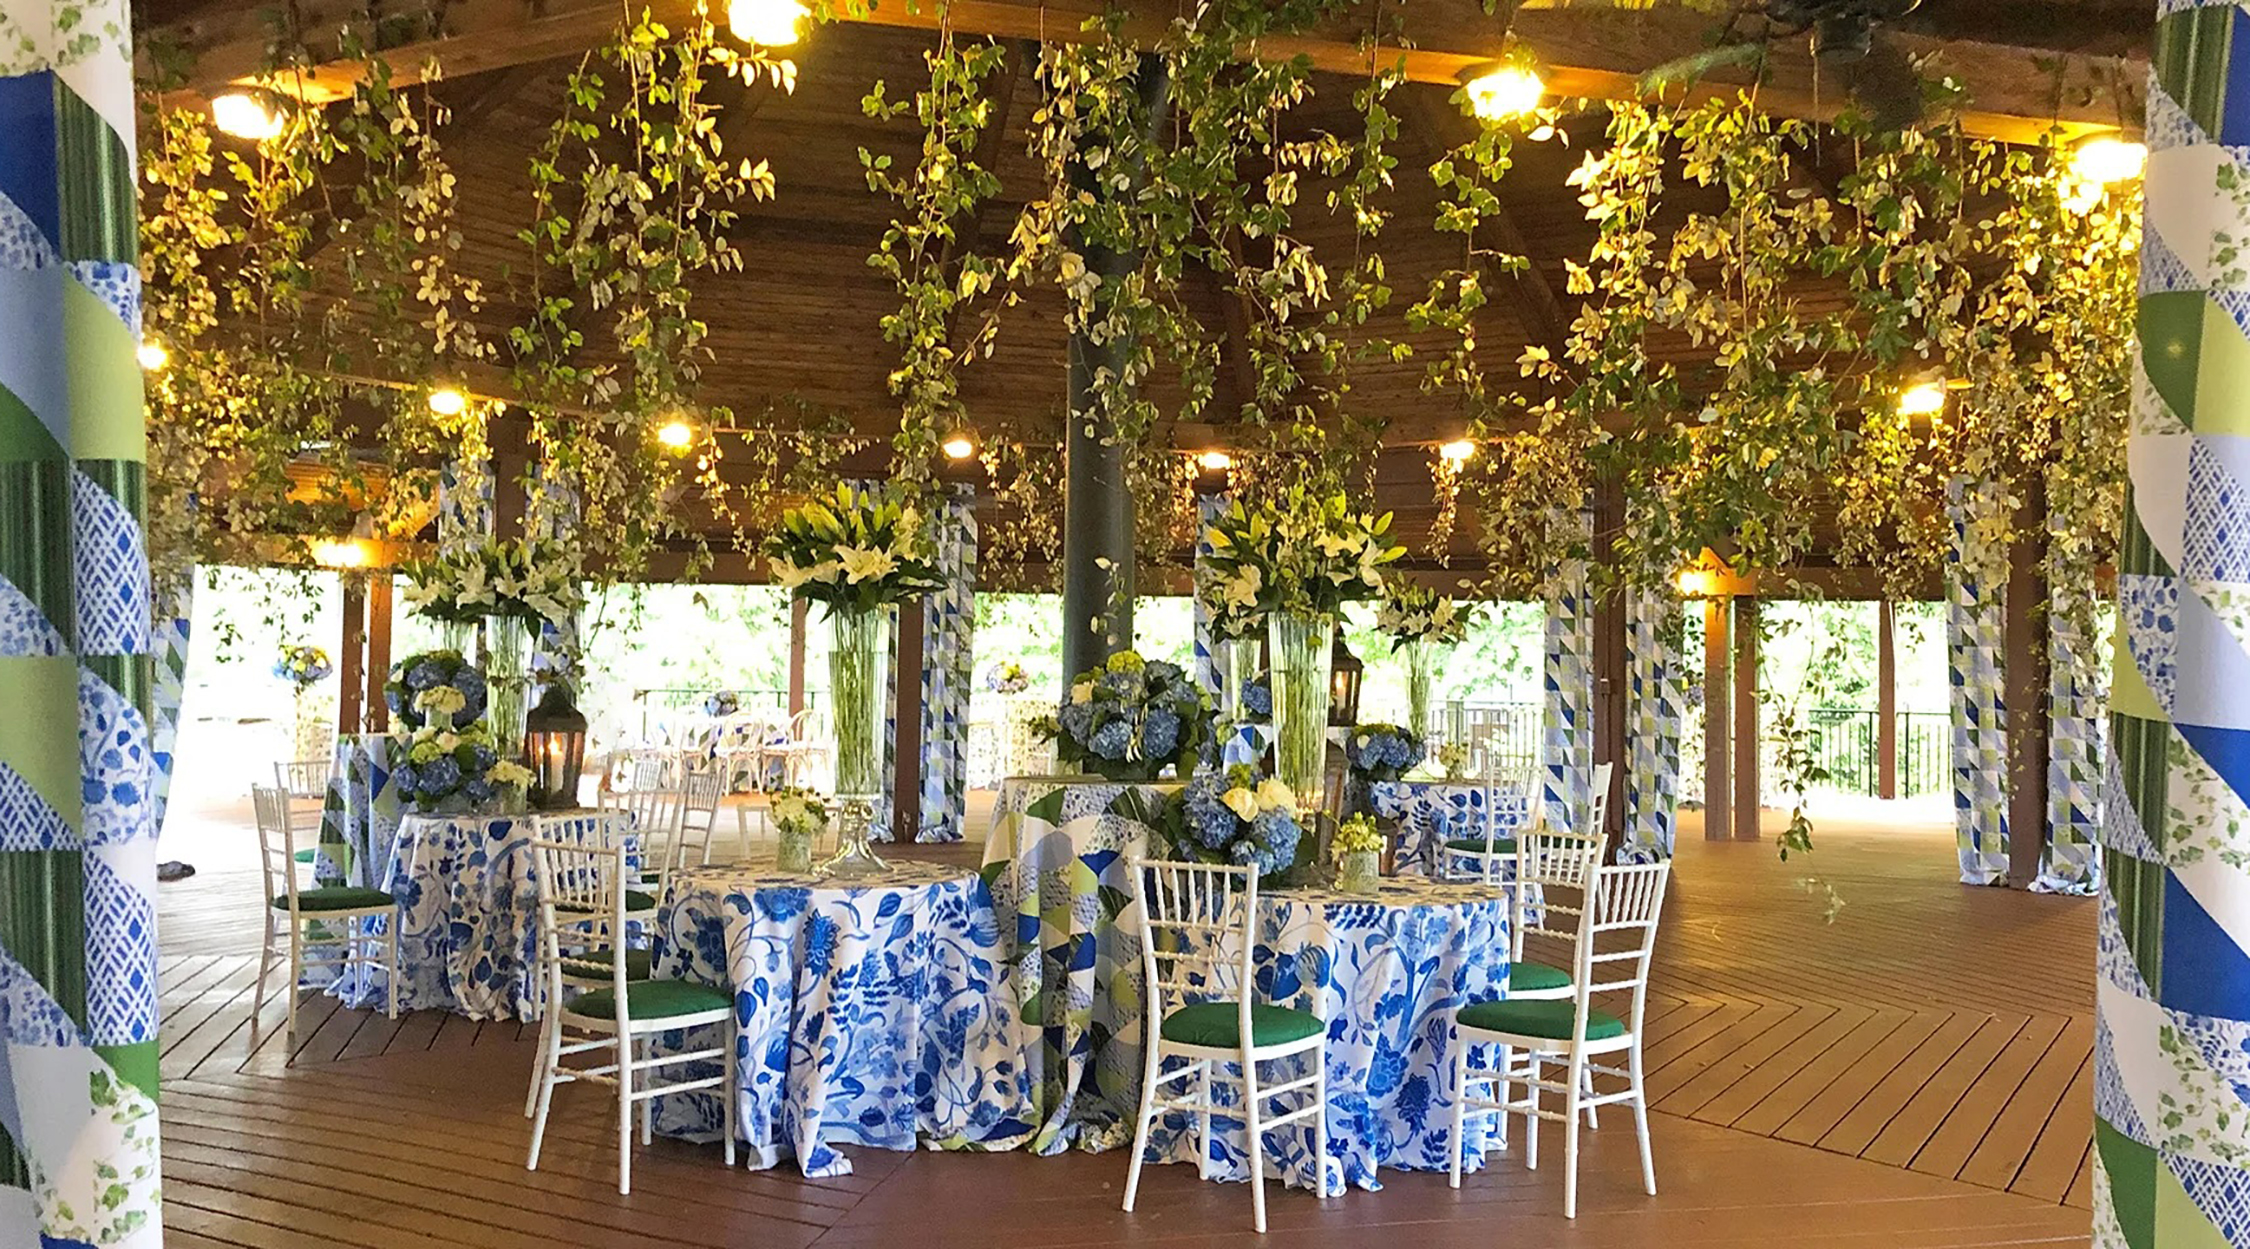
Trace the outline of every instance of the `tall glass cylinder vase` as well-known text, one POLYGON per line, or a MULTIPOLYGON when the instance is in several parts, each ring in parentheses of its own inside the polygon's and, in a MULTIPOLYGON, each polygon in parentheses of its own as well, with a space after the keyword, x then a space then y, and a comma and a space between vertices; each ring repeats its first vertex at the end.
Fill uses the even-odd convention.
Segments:
POLYGON ((1271 684, 1277 774, 1293 793, 1302 812, 1315 812, 1322 806, 1330 699, 1333 617, 1323 613, 1299 614, 1277 613, 1269 618, 1271 684))
POLYGON ((1256 676, 1257 641, 1255 637, 1216 639, 1214 659, 1220 685, 1219 704, 1224 724, 1230 728, 1246 719, 1244 704, 1244 687, 1256 676))
POLYGON ((530 632, 524 620, 495 616, 486 618, 486 676, 488 688, 488 716, 494 736, 494 750, 502 760, 521 761, 528 704, 530 632))
POLYGON ((871 826, 882 792, 880 735, 884 725, 885 666, 889 658, 891 623, 888 611, 880 609, 831 612, 831 713, 835 734, 836 795, 842 806, 839 831, 840 852, 823 867, 827 875, 846 877, 864 876, 886 871, 886 864, 871 850, 871 826))
POLYGON ((437 649, 453 651, 465 657, 473 657, 477 626, 475 622, 462 620, 442 620, 435 622, 439 641, 437 649))
POLYGON ((1402 648, 1402 655, 1406 664, 1408 717, 1405 727, 1417 735, 1426 738, 1431 734, 1430 703, 1432 668, 1436 647, 1425 639, 1418 638, 1407 641, 1402 648))

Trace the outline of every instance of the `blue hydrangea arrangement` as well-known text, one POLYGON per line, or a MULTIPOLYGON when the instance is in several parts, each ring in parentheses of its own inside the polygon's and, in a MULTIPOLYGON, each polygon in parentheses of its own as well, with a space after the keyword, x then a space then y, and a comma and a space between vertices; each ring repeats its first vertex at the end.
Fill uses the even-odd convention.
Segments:
POLYGON ((455 651, 441 650, 413 654, 395 665, 384 688, 386 702, 396 722, 411 731, 428 726, 458 730, 478 721, 486 711, 489 693, 484 674, 455 651))
POLYGON ((1147 661, 1131 650, 1115 654, 1101 667, 1080 675, 1072 684, 1066 700, 1055 715, 1042 718, 1034 728, 1055 743, 1060 763, 1115 780, 1150 781, 1169 765, 1185 776, 1200 758, 1204 744, 1212 739, 1212 706, 1206 693, 1177 665, 1164 661, 1147 661))
POLYGON ((1252 723, 1267 723, 1271 720, 1273 705, 1272 692, 1267 680, 1262 677, 1246 681, 1243 686, 1241 706, 1243 712, 1252 723))
POLYGON ((735 691, 723 690, 706 695, 702 702, 703 711, 707 716, 720 717, 733 715, 740 710, 740 697, 735 691))
POLYGON ((272 668, 272 675, 292 684, 300 694, 333 673, 333 664, 325 650, 315 645, 303 644, 283 648, 272 668))
POLYGON ((1171 844, 1169 854, 1183 860, 1254 866, 1263 881, 1277 881, 1294 866, 1304 831, 1293 793, 1278 778, 1266 777, 1246 765, 1237 764, 1222 773, 1197 776, 1174 795, 1165 812, 1162 829, 1171 844))
POLYGON ((527 767, 498 757, 489 728, 480 722, 457 729, 430 725, 414 730, 401 741, 403 758, 393 767, 392 781, 404 802, 421 812, 454 812, 519 806, 532 775, 527 767))
POLYGON ((1348 765, 1360 778, 1369 781, 1394 781, 1421 764, 1425 757, 1425 744, 1418 734, 1395 724, 1375 723, 1358 726, 1345 742, 1345 754, 1348 765))

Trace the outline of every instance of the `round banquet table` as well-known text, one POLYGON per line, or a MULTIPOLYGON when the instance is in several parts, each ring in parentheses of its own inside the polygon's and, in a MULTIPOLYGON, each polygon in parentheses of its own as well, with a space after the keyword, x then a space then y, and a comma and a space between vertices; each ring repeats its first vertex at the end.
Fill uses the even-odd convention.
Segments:
MULTIPOLYGON (((1373 783, 1369 792, 1375 814, 1398 822, 1405 852, 1398 857, 1401 868, 1411 863, 1428 876, 1444 876, 1434 869, 1447 840, 1483 836, 1487 810, 1493 813, 1496 837, 1507 837, 1530 821, 1530 801, 1520 785, 1513 782, 1489 782, 1478 780, 1406 780, 1373 783)), ((1448 864, 1457 874, 1477 871, 1479 866, 1472 858, 1448 864)))
MULTIPOLYGON (((675 872, 655 920, 653 975, 730 987, 736 1002, 737 1122, 754 1167, 772 1167, 792 1157, 809 1177, 848 1175, 853 1166, 832 1142, 909 1151, 924 1139, 946 1148, 1004 1149, 1021 1145, 1032 1131, 1012 1002, 1001 977, 992 899, 977 873, 964 868, 896 861, 883 877, 860 881, 828 880, 742 865, 675 872)), ((706 1091, 660 1097, 656 1125, 667 1134, 716 1140, 722 1120, 717 1095, 706 1091)), ((689 1048, 689 1033, 668 1033, 658 1044, 668 1053, 689 1048)))
MULTIPOLYGON (((399 1010, 441 1009, 479 1020, 536 1019, 539 1011, 535 952, 537 899, 531 842, 540 839, 626 845, 630 869, 639 866, 630 811, 577 811, 492 815, 404 815, 375 885, 399 899, 401 912, 399 1010)), ((331 990, 352 1007, 380 1007, 384 1002, 384 974, 380 965, 339 976, 331 990)))

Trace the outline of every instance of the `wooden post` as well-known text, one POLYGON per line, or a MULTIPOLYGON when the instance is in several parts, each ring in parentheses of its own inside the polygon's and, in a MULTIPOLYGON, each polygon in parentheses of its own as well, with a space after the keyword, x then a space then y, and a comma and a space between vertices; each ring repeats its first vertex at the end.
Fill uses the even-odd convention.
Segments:
POLYGON ((1760 827, 1762 755, 1759 728, 1758 673, 1758 598, 1746 595, 1734 598, 1734 707, 1734 836, 1736 840, 1755 841, 1763 839, 1760 827))
POLYGON ((1878 705, 1876 729, 1877 779, 1878 797, 1888 800, 1898 797, 1898 738, 1897 687, 1894 604, 1883 598, 1878 605, 1878 705))
POLYGON ((1706 840, 1725 840, 1732 837, 1731 817, 1732 691, 1730 628, 1730 600, 1721 596, 1704 599, 1704 678, 1705 802, 1704 821, 1706 840))
POLYGON ((362 577, 346 572, 342 577, 342 633, 337 662, 339 689, 337 716, 337 732, 341 735, 359 734, 362 730, 362 706, 367 681, 363 655, 366 626, 366 587, 362 577))
POLYGON ((2008 847, 2010 883, 2023 888, 2037 877, 2046 844, 2050 715, 2048 701, 2050 683, 2046 633, 2047 587, 2045 575, 2045 493, 2041 476, 2034 471, 2023 488, 2023 503, 2013 523, 2018 539, 2011 544, 2005 607, 2003 693, 2007 727, 2008 847))
POLYGON ((802 598, 793 598, 791 602, 790 623, 790 637, 787 678, 788 688, 788 710, 792 719, 804 711, 806 699, 806 666, 807 628, 809 601, 802 598))
POLYGON ((368 609, 365 722, 369 733, 389 732, 389 709, 383 692, 391 660, 394 608, 394 581, 391 571, 386 568, 374 570, 367 579, 368 609))
POLYGON ((924 600, 917 598, 900 605, 897 635, 897 654, 894 809, 894 838, 901 843, 913 843, 919 832, 924 765, 922 743, 922 675, 926 619, 924 600))

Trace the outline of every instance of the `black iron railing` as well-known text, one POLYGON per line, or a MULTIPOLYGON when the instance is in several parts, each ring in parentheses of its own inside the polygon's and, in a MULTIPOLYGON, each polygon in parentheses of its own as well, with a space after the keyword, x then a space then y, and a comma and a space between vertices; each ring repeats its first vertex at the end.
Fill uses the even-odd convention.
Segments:
MULTIPOLYGON (((1862 708, 1817 707, 1804 712, 1805 750, 1812 789, 1877 797, 1880 792, 1879 712, 1862 708)), ((1903 712, 1898 714, 1897 765, 1897 796, 1904 798, 1942 792, 1950 788, 1950 725, 1946 712, 1903 712)), ((1779 763, 1779 747, 1769 721, 1761 753, 1768 790, 1781 786, 1784 779, 1779 763)))

